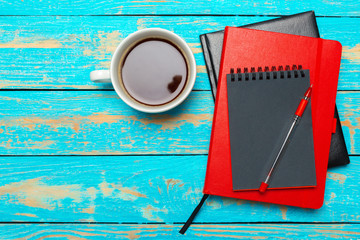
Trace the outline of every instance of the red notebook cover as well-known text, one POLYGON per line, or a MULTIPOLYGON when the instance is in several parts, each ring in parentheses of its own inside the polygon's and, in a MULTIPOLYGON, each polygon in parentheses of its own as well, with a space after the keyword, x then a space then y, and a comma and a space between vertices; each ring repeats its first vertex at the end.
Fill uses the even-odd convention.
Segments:
POLYGON ((226 27, 224 38, 218 88, 216 99, 206 176, 204 190, 204 194, 216 195, 234 198, 244 199, 316 209, 322 207, 324 194, 328 159, 332 129, 338 78, 340 66, 342 48, 340 42, 329 40, 249 29, 230 27, 226 27), (274 190, 269 190, 262 194, 257 191, 247 191, 235 192, 232 187, 231 160, 227 97, 226 74, 233 68, 238 68, 264 66, 294 65, 301 65, 305 69, 310 69, 310 80, 313 85, 312 102, 312 112, 314 147, 317 184, 315 188, 284 189, 274 190))

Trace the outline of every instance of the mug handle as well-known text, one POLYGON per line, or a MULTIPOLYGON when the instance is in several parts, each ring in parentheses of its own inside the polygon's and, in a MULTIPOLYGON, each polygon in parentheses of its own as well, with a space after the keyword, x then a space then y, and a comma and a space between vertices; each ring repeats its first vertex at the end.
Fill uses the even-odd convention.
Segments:
POLYGON ((110 71, 108 70, 97 70, 90 72, 90 79, 92 82, 99 83, 111 83, 110 71))

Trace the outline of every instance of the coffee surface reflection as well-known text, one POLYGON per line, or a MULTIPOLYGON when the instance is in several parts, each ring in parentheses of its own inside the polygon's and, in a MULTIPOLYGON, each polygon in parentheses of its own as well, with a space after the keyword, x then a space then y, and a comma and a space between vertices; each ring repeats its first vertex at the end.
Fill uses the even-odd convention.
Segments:
POLYGON ((188 77, 188 69, 186 59, 178 48, 171 42, 165 40, 152 38, 141 41, 131 49, 129 51, 125 58, 121 67, 121 79, 125 89, 131 97, 137 101, 147 105, 160 105, 168 103, 177 97, 183 90, 188 77))

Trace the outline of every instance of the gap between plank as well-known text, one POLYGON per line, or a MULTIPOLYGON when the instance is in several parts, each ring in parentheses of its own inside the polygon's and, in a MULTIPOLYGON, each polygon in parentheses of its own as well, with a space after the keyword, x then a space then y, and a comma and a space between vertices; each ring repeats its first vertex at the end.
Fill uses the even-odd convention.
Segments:
MULTIPOLYGON (((146 157, 151 156, 149 157, 164 156, 208 156, 208 154, 198 154, 191 153, 187 154, 101 154, 97 155, 73 154, 66 154, 62 155, 58 154, 54 155, 49 154, 47 155, 16 155, 12 154, 10 155, 4 154, 0 154, 0 157, 96 157, 121 156, 125 157, 128 156, 141 156, 146 157)), ((353 157, 360 157, 360 154, 348 154, 348 156, 353 157)))
MULTIPOLYGON (((138 225, 142 224, 151 225, 167 225, 171 224, 176 225, 182 225, 186 222, 171 222, 167 223, 163 222, 44 222, 22 221, 18 221, 14 222, 8 221, 0 221, 0 225, 3 224, 54 224, 52 225, 61 224, 84 225, 97 225, 95 224, 101 225, 101 224, 105 225, 109 224, 123 225, 127 224, 128 225, 138 225)), ((212 225, 217 224, 221 225, 221 224, 225 225, 234 224, 241 225, 248 224, 257 225, 280 224, 288 225, 289 224, 310 225, 317 224, 321 225, 350 224, 360 224, 360 222, 194 222, 191 224, 201 224, 212 225)))
POLYGON ((161 156, 206 156, 209 154, 194 154, 190 153, 188 154, 105 154, 93 155, 75 154, 71 154, 59 155, 61 154, 53 155, 50 154, 46 155, 16 155, 12 154, 6 155, 8 154, 1 155, 0 153, 0 157, 97 157, 117 156, 142 156, 146 157, 148 156, 152 157, 161 156))
MULTIPOLYGON (((289 14, 285 15, 271 14, 267 15, 259 14, 120 14, 105 14, 107 15, 101 14, 77 15, 26 15, 22 14, 24 15, 0 15, 0 17, 82 17, 86 16, 97 17, 112 17, 116 16, 121 17, 175 17, 189 17, 193 16, 214 17, 281 17, 291 15, 289 14)), ((320 15, 316 15, 316 17, 327 18, 360 18, 360 16, 334 16, 320 15)))

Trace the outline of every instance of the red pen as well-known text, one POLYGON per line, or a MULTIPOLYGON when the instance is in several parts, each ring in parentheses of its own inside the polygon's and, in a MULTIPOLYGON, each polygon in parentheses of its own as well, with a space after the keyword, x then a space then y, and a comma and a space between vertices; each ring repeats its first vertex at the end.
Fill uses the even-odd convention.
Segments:
POLYGON ((262 182, 260 187, 259 190, 261 193, 264 193, 269 185, 268 183, 271 177, 273 172, 279 161, 280 157, 289 141, 291 134, 292 134, 296 124, 300 119, 302 115, 305 110, 309 100, 311 96, 312 88, 312 84, 307 90, 300 102, 297 109, 295 113, 293 122, 287 134, 279 151, 270 169, 264 182, 262 182))

